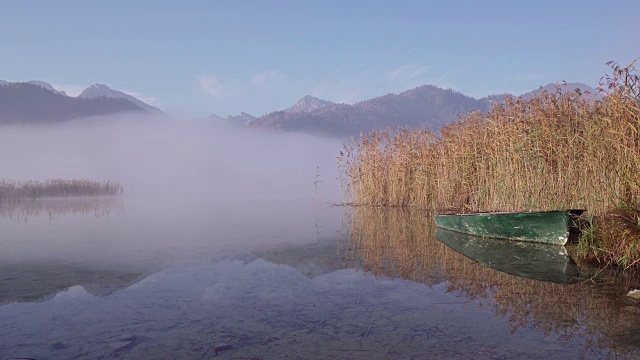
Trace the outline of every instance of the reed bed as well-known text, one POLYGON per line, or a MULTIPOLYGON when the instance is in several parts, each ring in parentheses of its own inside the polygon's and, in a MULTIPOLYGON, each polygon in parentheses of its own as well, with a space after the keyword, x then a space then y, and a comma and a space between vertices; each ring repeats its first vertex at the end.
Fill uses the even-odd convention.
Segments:
POLYGON ((578 208, 587 209, 593 237, 582 240, 581 257, 630 268, 640 264, 640 221, 610 222, 616 216, 607 216, 623 208, 632 213, 631 218, 640 219, 640 79, 632 65, 625 68, 611 62, 613 73, 602 81, 601 98, 590 100, 579 92, 543 92, 528 101, 518 98, 506 98, 504 105, 495 105, 489 113, 474 112, 461 116, 460 120, 445 126, 439 134, 426 130, 375 131, 362 135, 344 148, 339 157, 343 186, 348 203, 359 205, 416 207, 433 211, 471 212, 478 211, 536 211, 578 208), (618 242, 613 227, 627 235, 623 246, 618 242))
POLYGON ((0 179, 0 203, 5 202, 18 202, 40 198, 51 197, 90 196, 104 196, 121 195, 124 190, 123 185, 116 181, 98 181, 83 179, 66 180, 62 179, 52 179, 40 181, 35 180, 21 181, 16 181, 4 179, 0 179))

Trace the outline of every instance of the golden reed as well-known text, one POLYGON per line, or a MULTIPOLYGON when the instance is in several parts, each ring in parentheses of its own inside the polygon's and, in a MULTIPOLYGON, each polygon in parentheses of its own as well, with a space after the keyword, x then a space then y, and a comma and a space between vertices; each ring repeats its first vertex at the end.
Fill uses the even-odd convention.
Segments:
POLYGON ((417 207, 431 211, 534 211, 579 208, 588 209, 588 215, 597 219, 588 233, 596 234, 581 244, 581 253, 584 258, 628 267, 640 264, 640 231, 628 230, 629 224, 635 222, 632 228, 640 229, 640 105, 640 80, 632 64, 624 68, 610 62, 613 72, 602 81, 601 98, 590 99, 579 92, 543 92, 528 101, 518 98, 506 99, 503 105, 494 105, 489 113, 475 112, 463 115, 459 121, 445 126, 439 134, 426 130, 375 131, 362 135, 340 153, 339 160, 346 200, 353 205, 417 207), (625 208, 632 221, 618 221, 613 225, 605 225, 606 219, 617 217, 605 215, 625 208), (636 233, 625 237, 621 246, 617 235, 608 228, 623 226, 616 232, 636 233))

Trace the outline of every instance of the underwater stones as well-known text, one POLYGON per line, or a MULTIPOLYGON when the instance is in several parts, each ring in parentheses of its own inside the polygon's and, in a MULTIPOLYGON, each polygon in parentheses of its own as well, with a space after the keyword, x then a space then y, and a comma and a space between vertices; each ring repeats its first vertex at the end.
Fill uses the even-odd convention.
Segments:
POLYGON ((640 300, 640 289, 636 289, 628 292, 626 296, 636 299, 640 300))

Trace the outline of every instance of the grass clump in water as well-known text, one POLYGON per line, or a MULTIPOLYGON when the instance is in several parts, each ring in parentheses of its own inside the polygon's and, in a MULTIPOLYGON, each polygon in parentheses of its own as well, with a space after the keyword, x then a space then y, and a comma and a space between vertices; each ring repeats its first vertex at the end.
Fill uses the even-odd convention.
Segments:
POLYGON ((424 130, 375 131, 346 146, 339 159, 346 196, 353 205, 412 206, 434 211, 453 210, 459 212, 488 211, 537 211, 579 208, 587 209, 596 227, 583 233, 580 251, 583 258, 630 267, 640 264, 640 233, 630 226, 629 210, 640 214, 640 79, 632 64, 626 68, 610 62, 613 73, 603 79, 600 97, 594 100, 577 90, 569 93, 543 91, 532 99, 507 98, 502 105, 494 105, 489 113, 473 112, 444 127, 440 134, 424 130), (618 205, 624 203, 627 210, 623 217, 618 205))
POLYGON ((60 179, 18 181, 4 179, 0 179, 0 202, 19 202, 38 198, 49 197, 90 196, 100 196, 121 195, 125 188, 118 181, 97 181, 85 179, 74 179, 70 180, 60 179))
POLYGON ((590 218, 588 224, 582 232, 581 239, 578 248, 578 252, 584 259, 606 264, 614 264, 627 269, 638 266, 640 262, 640 209, 636 207, 631 207, 623 205, 596 217, 590 218))

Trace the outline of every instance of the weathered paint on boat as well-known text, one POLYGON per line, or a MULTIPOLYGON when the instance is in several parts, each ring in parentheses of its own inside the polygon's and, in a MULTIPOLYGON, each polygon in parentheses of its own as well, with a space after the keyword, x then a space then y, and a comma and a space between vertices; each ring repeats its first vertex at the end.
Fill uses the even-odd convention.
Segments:
POLYGON ((584 281, 576 264, 571 259, 564 247, 548 244, 530 242, 514 241, 475 236, 438 228, 436 232, 436 239, 455 251, 475 261, 499 271, 522 277, 543 281, 569 284, 584 281))
POLYGON ((565 245, 568 240, 573 218, 579 216, 584 210, 564 210, 560 211, 528 212, 503 212, 460 214, 441 214, 435 216, 436 227, 476 236, 532 242, 560 245, 565 245))

